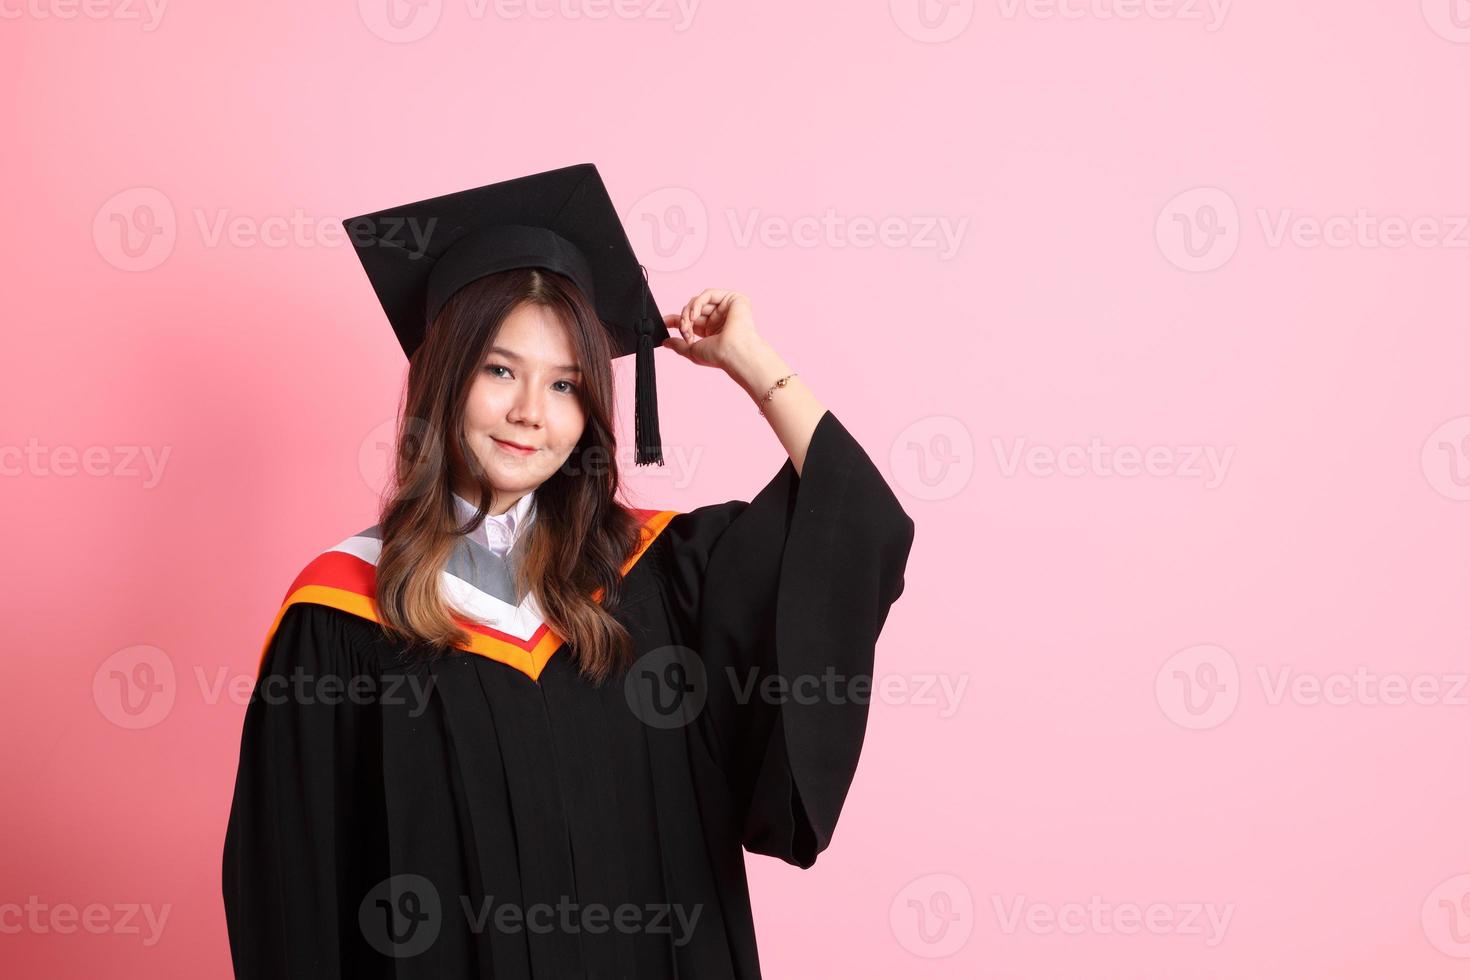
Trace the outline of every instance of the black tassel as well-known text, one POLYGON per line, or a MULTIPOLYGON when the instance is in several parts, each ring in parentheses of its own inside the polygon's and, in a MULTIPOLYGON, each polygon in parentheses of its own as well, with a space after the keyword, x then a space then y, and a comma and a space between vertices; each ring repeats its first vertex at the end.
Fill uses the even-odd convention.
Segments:
POLYGON ((647 270, 640 265, 645 281, 642 303, 642 313, 637 328, 635 395, 636 465, 658 464, 664 465, 658 419, 654 353, 655 347, 661 346, 668 330, 660 323, 656 323, 648 314, 647 270))

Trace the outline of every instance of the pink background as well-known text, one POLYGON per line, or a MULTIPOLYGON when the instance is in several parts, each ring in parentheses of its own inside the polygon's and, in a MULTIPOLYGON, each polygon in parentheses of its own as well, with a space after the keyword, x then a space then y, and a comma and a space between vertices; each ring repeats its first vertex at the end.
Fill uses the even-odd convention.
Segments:
MULTIPOLYGON (((6 87, 4 384, 0 384, 5 681, 0 686, 0 902, 94 911, 97 933, 29 925, 0 909, 0 975, 229 976, 218 869, 244 705, 218 682, 249 683, 265 631, 292 577, 313 554, 372 522, 380 439, 394 412, 405 363, 337 223, 353 214, 574 162, 598 163, 669 311, 706 285, 746 291, 761 330, 877 460, 919 527, 906 582, 880 645, 880 684, 861 768, 831 848, 807 874, 761 857, 748 862, 768 977, 1462 977, 1470 947, 1470 782, 1466 778, 1466 528, 1470 491, 1464 94, 1470 81, 1470 7, 1443 2, 1206 5, 1189 0, 826 5, 705 0, 688 16, 662 0, 479 7, 470 0, 427 0, 390 23, 385 1, 239 4, 101 2, 88 17, 65 0, 16 0, 0 33, 6 87), (147 681, 158 690, 129 715, 112 672, 147 681), (169 914, 159 936, 120 910, 131 904, 169 914), (270 237, 297 214, 306 232, 270 237)), ((782 449, 736 385, 663 352, 659 377, 670 466, 630 473, 635 505, 679 508, 753 494, 783 462, 782 449)), ((630 433, 631 383, 619 406, 630 433)))

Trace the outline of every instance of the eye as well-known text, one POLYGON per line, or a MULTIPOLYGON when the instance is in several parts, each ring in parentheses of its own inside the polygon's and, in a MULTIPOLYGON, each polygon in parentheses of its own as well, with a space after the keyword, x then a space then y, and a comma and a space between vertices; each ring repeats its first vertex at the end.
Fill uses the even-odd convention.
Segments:
POLYGON ((566 380, 560 380, 554 384, 563 384, 569 387, 563 390, 563 393, 571 393, 575 391, 577 387, 576 383, 566 380))
POLYGON ((487 364, 484 369, 488 372, 492 372, 492 376, 499 377, 501 376, 493 373, 498 370, 509 370, 505 365, 497 364, 487 364))

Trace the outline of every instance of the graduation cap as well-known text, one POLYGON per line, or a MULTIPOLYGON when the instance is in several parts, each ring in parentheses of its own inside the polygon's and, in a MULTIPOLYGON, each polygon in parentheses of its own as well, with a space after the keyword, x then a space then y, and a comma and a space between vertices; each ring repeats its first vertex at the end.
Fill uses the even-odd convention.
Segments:
POLYGON ((636 353, 635 414, 638 465, 663 462, 658 424, 653 351, 668 335, 647 283, 647 272, 638 261, 595 165, 586 163, 529 175, 347 219, 342 223, 406 355, 411 357, 423 340, 429 325, 455 291, 482 277, 510 269, 534 267, 565 275, 585 294, 611 338, 615 357, 636 353))

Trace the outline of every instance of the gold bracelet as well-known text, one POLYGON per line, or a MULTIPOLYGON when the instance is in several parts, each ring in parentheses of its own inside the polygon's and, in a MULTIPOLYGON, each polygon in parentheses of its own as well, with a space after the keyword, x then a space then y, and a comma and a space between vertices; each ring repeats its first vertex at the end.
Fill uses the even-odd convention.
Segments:
MULTIPOLYGON (((785 387, 790 378, 797 376, 797 371, 776 381, 759 401, 763 403, 770 400, 778 389, 785 387)), ((765 416, 764 408, 759 410, 760 415, 765 416)))

